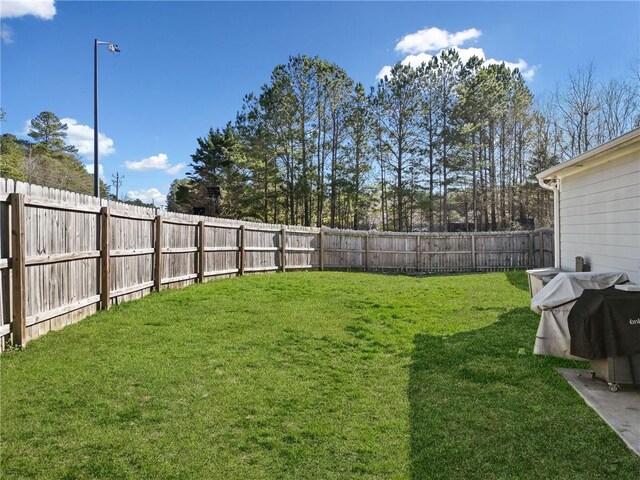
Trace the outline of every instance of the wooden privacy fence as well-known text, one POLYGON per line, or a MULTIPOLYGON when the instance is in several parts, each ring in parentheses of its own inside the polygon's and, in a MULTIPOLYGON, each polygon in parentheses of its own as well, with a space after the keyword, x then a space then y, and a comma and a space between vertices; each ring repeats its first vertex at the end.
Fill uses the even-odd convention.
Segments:
POLYGON ((165 212, 0 178, 0 334, 3 349, 7 339, 18 346, 49 331, 77 321, 101 309, 168 287, 178 287, 222 277, 258 272, 284 271, 297 269, 438 272, 494 271, 553 265, 553 231, 472 233, 401 233, 336 230, 263 224, 165 212))

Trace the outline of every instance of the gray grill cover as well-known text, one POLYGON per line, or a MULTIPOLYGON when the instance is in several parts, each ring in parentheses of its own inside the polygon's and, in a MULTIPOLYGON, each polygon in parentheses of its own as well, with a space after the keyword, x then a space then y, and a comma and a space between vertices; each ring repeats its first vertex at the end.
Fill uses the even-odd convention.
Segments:
POLYGON ((588 272, 572 273, 564 272, 559 274, 552 280, 537 294, 531 299, 531 309, 537 313, 541 313, 541 319, 539 324, 534 347, 534 353, 540 355, 550 355, 562 358, 578 360, 584 359, 571 355, 570 350, 571 345, 568 318, 570 310, 585 289, 603 289, 628 281, 627 274, 618 272, 606 272, 602 273, 588 272))

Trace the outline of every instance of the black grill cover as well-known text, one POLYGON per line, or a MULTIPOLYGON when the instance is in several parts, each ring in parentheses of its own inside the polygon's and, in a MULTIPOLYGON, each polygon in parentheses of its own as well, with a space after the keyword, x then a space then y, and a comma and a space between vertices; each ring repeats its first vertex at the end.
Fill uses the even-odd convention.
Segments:
POLYGON ((640 292, 626 292, 612 288, 598 290, 585 290, 571 309, 568 318, 568 323, 571 341, 571 354, 584 358, 589 359, 631 355, 640 352, 640 292))

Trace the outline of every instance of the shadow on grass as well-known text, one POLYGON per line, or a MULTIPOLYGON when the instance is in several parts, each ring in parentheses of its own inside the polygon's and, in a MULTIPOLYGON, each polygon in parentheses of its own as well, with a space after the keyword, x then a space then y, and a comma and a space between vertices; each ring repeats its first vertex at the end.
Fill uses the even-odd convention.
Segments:
POLYGON ((410 409, 410 460, 412 479, 461 478, 610 478, 615 470, 615 478, 634 478, 640 466, 640 461, 580 398, 555 370, 559 366, 584 368, 584 363, 535 356, 531 353, 538 319, 527 307, 521 307, 503 314, 496 323, 483 329, 447 337, 439 337, 421 334, 415 336, 408 390, 410 409))
POLYGON ((528 276, 524 275, 522 270, 515 270, 511 271, 504 272, 509 283, 521 290, 529 292, 529 287, 527 277, 528 276))

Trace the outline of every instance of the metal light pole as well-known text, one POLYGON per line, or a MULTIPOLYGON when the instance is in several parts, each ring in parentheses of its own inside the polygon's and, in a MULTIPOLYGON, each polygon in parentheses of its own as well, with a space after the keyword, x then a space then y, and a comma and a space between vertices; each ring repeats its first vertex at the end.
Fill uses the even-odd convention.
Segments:
POLYGON ((99 165, 98 142, 98 46, 103 44, 108 45, 108 50, 113 53, 120 52, 119 47, 111 42, 94 40, 94 197, 100 197, 99 186, 99 165))

